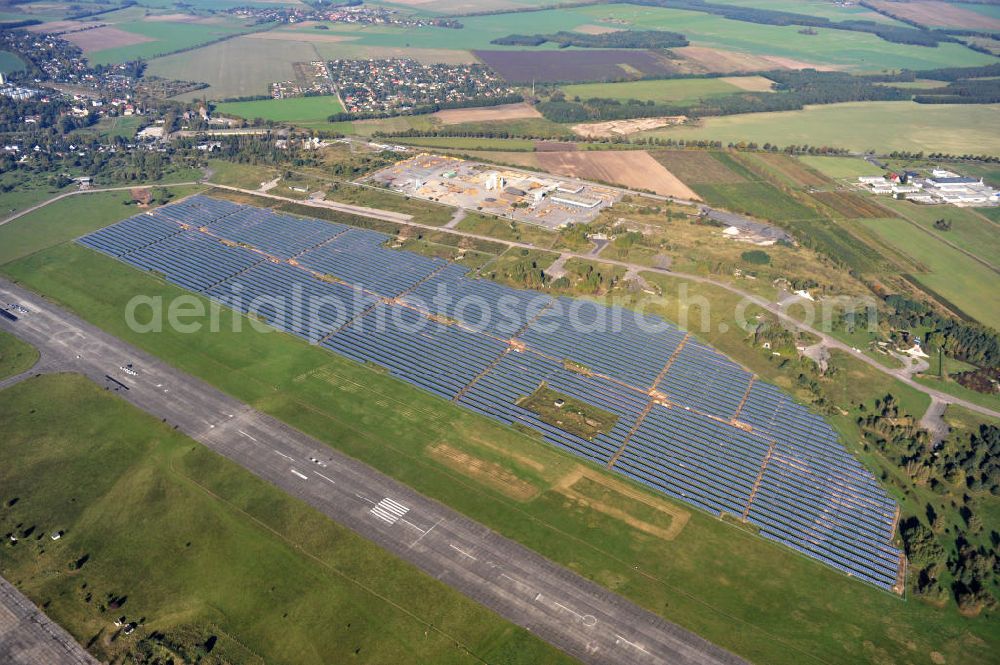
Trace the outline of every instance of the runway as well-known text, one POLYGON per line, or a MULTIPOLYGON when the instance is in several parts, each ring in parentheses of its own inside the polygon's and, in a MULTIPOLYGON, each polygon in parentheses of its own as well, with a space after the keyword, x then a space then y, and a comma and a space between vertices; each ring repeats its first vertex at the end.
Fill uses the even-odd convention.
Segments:
POLYGON ((129 345, 7 281, 0 278, 0 303, 15 302, 29 309, 14 322, 0 318, 0 325, 40 350, 42 371, 79 372, 119 393, 121 397, 308 504, 338 522, 587 664, 735 665, 744 661, 686 630, 655 615, 361 463, 129 345))
POLYGON ((7 581, 0 577, 0 663, 7 665, 97 665, 98 661, 91 656, 64 630, 45 616, 34 604, 7 581))

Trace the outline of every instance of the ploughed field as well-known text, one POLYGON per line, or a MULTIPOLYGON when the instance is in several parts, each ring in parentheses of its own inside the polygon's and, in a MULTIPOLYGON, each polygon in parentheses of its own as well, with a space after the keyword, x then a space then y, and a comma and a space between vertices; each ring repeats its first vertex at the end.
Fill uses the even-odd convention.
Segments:
POLYGON ((313 219, 300 218, 201 196, 120 222, 83 238, 81 243, 126 262, 347 357, 385 369, 398 378, 499 421, 538 432, 544 440, 708 512, 748 522, 763 535, 885 590, 898 589, 901 553, 891 545, 897 509, 871 475, 847 453, 827 423, 714 350, 662 320, 603 305, 514 289, 470 277, 460 265, 383 247, 389 236, 313 219), (584 419, 599 424, 587 432, 571 432, 523 405, 544 386, 580 411, 616 416, 584 419))

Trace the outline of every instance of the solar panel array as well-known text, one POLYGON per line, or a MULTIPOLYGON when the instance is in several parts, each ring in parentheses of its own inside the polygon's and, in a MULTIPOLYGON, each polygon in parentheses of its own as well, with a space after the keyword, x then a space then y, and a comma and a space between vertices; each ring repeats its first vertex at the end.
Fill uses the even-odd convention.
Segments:
POLYGON ((762 382, 721 354, 660 319, 596 303, 519 290, 469 276, 463 267, 408 252, 386 249, 383 234, 198 196, 124 221, 79 239, 81 243, 224 303, 236 310, 360 362, 377 364, 403 380, 504 423, 534 428, 550 443, 615 470, 647 486, 715 514, 727 514, 757 526, 762 535, 886 590, 896 587, 901 564, 901 552, 891 545, 898 509, 868 471, 844 450, 831 426, 774 387, 762 382), (559 428, 518 403, 544 383, 554 391, 618 416, 612 427, 588 437, 559 428))

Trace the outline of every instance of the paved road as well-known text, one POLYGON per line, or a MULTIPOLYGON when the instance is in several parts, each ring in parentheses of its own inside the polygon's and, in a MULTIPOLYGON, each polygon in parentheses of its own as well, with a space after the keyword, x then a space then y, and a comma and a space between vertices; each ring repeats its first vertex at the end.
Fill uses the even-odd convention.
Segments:
POLYGON ((0 578, 0 663, 10 665, 98 665, 98 661, 88 654, 66 631, 46 617, 42 611, 5 579, 0 578))
POLYGON ((584 662, 596 664, 733 665, 743 660, 668 622, 374 470, 130 346, 1 278, 0 302, 18 302, 31 310, 14 323, 0 318, 0 325, 40 349, 46 368, 80 372, 117 391, 122 397, 294 496, 300 498, 335 520, 584 662), (133 377, 120 369, 132 362, 137 375, 133 377))
MULTIPOLYGON (((728 291, 773 314, 793 327, 816 336, 827 349, 838 349, 921 392, 944 404, 953 404, 990 417, 1000 418, 1000 412, 918 383, 910 377, 905 368, 889 368, 863 353, 855 351, 850 345, 789 315, 776 303, 742 290, 726 282, 704 276, 645 266, 609 258, 601 257, 600 263, 623 267, 627 270, 664 275, 696 283, 708 284, 728 291)), ((518 248, 540 249, 531 243, 497 239, 493 237, 457 229, 447 229, 448 233, 518 248)), ((562 257, 568 258, 594 259, 589 253, 562 251, 562 257)), ((409 221, 407 225, 417 228, 440 232, 440 227, 409 221)), ((317 204, 271 195, 262 196, 308 205, 317 204)), ((244 190, 232 187, 224 188, 248 194, 262 195, 252 190, 244 190)))

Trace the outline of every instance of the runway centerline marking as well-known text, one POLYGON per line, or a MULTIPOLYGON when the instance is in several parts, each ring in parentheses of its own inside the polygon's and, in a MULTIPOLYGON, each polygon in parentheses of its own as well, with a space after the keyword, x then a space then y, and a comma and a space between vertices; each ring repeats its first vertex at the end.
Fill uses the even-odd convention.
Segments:
POLYGON ((449 547, 453 549, 466 557, 470 558, 474 561, 479 561, 476 557, 462 549, 451 543, 449 543, 449 547))
POLYGON ((304 480, 308 480, 308 476, 305 475, 301 473, 294 469, 291 469, 291 473, 304 480))
POLYGON ((442 522, 444 518, 441 518, 433 525, 423 533, 414 541, 409 545, 409 549, 415 546, 422 539, 433 530, 437 526, 442 522))
POLYGON ((336 484, 335 481, 331 479, 323 474, 316 471, 316 475, 326 480, 332 484, 336 484))
POLYGON ((628 645, 644 653, 649 654, 649 653, 644 647, 629 640, 620 635, 616 634, 616 641, 623 642, 628 645))
POLYGON ((279 455, 289 460, 294 460, 294 458, 277 450, 278 449, 274 449, 274 452, 279 455))
POLYGON ((257 439, 249 434, 241 430, 238 430, 239 434, 240 434, 249 439, 257 443, 257 439))

